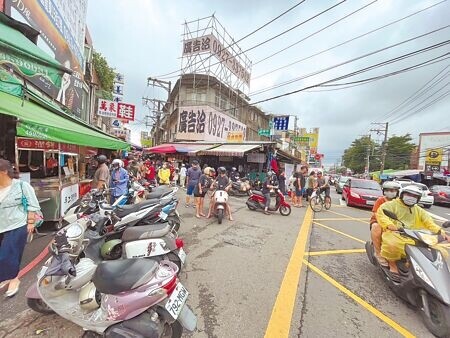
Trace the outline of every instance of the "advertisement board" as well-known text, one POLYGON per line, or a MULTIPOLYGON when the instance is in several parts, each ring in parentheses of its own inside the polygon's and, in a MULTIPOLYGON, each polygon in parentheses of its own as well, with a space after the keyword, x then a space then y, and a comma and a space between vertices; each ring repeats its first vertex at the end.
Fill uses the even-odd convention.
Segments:
POLYGON ((77 184, 76 184, 64 187, 61 191, 61 215, 64 215, 67 210, 74 202, 78 200, 79 196, 79 185, 77 184))
POLYGON ((177 140, 202 141, 227 141, 228 132, 242 132, 244 139, 246 134, 246 125, 231 117, 208 106, 190 106, 188 107, 180 107, 179 112, 176 137, 177 140))
POLYGON ((419 150, 418 167, 417 169, 421 170, 425 170, 426 163, 432 166, 439 166, 442 168, 447 167, 448 163, 448 159, 450 146, 450 132, 431 132, 429 133, 421 133, 419 136, 419 150))
POLYGON ((313 132, 315 133, 306 133, 301 136, 309 138, 309 140, 310 154, 314 154, 317 153, 319 134, 320 133, 313 132))
POLYGON ((182 55, 184 56, 203 53, 210 53, 218 59, 220 63, 224 65, 238 78, 243 81, 248 85, 250 84, 250 74, 233 54, 226 48, 222 44, 214 35, 210 34, 204 36, 186 40, 183 41, 183 51, 182 55))
POLYGON ((84 56, 84 45, 87 8, 87 0, 72 1, 68 0, 4 0, 5 13, 17 20, 26 23, 40 32, 37 45, 52 57, 58 61, 65 67, 73 71, 73 75, 63 74, 62 82, 60 87, 43 78, 30 77, 30 82, 66 106, 77 116, 81 116, 83 93, 82 87, 84 56))

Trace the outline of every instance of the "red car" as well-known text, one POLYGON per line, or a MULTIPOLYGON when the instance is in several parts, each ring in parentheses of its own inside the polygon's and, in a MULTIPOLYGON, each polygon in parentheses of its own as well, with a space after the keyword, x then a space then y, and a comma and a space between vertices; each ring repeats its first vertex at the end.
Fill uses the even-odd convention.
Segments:
POLYGON ((362 179, 350 178, 345 184, 343 188, 342 199, 345 200, 347 206, 355 206, 372 208, 376 200, 381 196, 383 196, 382 190, 379 184, 375 181, 362 179))

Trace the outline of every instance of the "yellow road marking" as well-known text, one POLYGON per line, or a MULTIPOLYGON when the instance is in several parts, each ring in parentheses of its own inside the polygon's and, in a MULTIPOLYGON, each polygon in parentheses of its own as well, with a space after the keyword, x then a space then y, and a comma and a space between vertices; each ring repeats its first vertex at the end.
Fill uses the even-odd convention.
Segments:
POLYGON ((361 243, 365 243, 365 241, 340 231, 333 228, 325 225, 315 221, 313 223, 320 226, 335 232, 344 236, 352 239, 361 243))
POLYGON ((346 295, 362 306, 367 310, 384 322, 405 337, 415 337, 413 334, 377 309, 352 292, 344 286, 335 280, 327 274, 309 262, 303 259, 303 263, 309 267, 313 271, 346 295))
POLYGON ((358 253, 362 253, 366 252, 365 249, 344 249, 340 250, 336 250, 320 251, 314 251, 305 253, 305 255, 310 256, 332 255, 337 254, 345 254, 358 253))
POLYGON ((335 212, 330 210, 328 211, 337 215, 342 216, 351 220, 353 220, 367 224, 368 223, 367 221, 363 221, 357 218, 352 217, 341 213, 335 212))
POLYGON ((265 338, 285 338, 289 337, 289 334, 299 281, 302 267, 302 263, 304 256, 310 228, 312 223, 313 213, 312 209, 308 208, 304 218, 289 262, 279 290, 265 334, 265 338))
MULTIPOLYGON (((347 218, 316 218, 318 219, 314 219, 314 221, 349 221, 349 219, 347 218)), ((360 220, 365 221, 365 223, 368 223, 370 219, 371 218, 354 218, 360 220)))

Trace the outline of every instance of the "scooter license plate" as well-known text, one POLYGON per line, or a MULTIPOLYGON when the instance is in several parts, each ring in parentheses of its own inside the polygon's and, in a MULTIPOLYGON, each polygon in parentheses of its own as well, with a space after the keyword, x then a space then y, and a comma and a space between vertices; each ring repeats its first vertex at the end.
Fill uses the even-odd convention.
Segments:
POLYGON ((186 259, 187 255, 183 249, 184 248, 180 248, 178 252, 178 255, 182 263, 183 264, 184 264, 186 259))
POLYGON ((189 294, 189 293, 185 287, 180 283, 178 283, 175 289, 169 298, 165 306, 166 309, 175 320, 177 319, 186 301, 189 294))
POLYGON ((368 200, 367 202, 366 200, 366 204, 369 205, 374 205, 375 201, 368 200))
POLYGON ((159 214, 159 216, 162 220, 166 220, 168 216, 169 215, 164 212, 162 210, 159 214))

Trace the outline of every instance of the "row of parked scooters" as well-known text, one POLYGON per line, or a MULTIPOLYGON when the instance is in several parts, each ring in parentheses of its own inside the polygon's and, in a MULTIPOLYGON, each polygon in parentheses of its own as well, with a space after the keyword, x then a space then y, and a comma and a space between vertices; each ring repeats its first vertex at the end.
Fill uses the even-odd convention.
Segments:
MULTIPOLYGON (((193 331, 196 327, 197 318, 186 303, 189 293, 179 280, 178 275, 186 260, 183 240, 177 236, 181 220, 176 208, 178 203, 176 196, 177 188, 162 186, 154 189, 149 193, 140 193, 140 200, 134 200, 135 204, 122 205, 117 201, 112 206, 106 202, 107 191, 94 190, 77 202, 66 212, 65 221, 69 224, 57 232, 50 248, 51 255, 38 274, 36 283, 31 286, 26 295, 28 304, 33 310, 43 313, 55 313, 85 329, 84 337, 181 337, 183 330, 193 331)), ((143 190, 130 187, 130 196, 137 197, 137 191, 143 190)))

